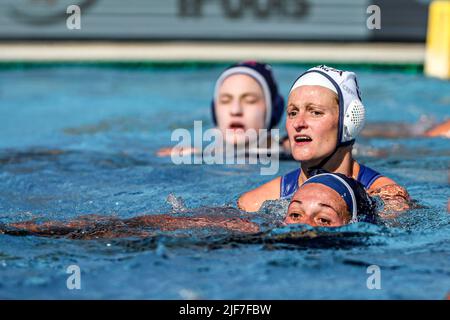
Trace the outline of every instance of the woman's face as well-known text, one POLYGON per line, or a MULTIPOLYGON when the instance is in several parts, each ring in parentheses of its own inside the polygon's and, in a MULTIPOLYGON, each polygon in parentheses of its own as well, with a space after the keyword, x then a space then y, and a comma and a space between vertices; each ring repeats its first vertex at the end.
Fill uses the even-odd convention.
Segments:
POLYGON ((289 97, 287 110, 286 129, 289 137, 293 158, 311 166, 316 165, 333 152, 337 144, 339 109, 338 97, 332 90, 319 86, 302 86, 292 91, 289 97))
POLYGON ((249 143, 248 138, 245 134, 246 130, 253 129, 257 131, 261 129, 265 128, 265 120, 266 104, 262 88, 257 81, 248 75, 238 74, 226 78, 219 89, 217 100, 215 102, 215 110, 218 127, 224 136, 225 142, 233 144, 238 144, 249 143))
POLYGON ((312 226, 327 227, 338 227, 349 223, 351 219, 346 203, 340 195, 334 190, 322 184, 310 183, 299 188, 299 189, 294 195, 289 206, 287 214, 284 221, 287 224, 307 224, 312 226))

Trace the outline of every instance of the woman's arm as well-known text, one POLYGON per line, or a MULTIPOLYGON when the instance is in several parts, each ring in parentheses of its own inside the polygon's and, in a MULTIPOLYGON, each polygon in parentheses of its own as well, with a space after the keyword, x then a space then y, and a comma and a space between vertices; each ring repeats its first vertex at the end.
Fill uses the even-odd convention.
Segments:
POLYGON ((249 221, 249 220, 236 217, 232 217, 228 218, 224 217, 207 216, 191 217, 180 217, 162 214, 164 215, 148 215, 140 216, 126 220, 124 221, 128 226, 135 227, 150 227, 165 231, 169 231, 183 229, 217 227, 233 231, 251 233, 260 231, 258 225, 249 221))
POLYGON ((411 205, 411 199, 406 189, 397 184, 395 181, 386 177, 381 177, 375 181, 375 182, 368 191, 368 195, 379 197, 384 203, 384 208, 380 215, 384 215, 389 213, 403 211, 410 209, 411 205))
POLYGON ((436 137, 438 136, 450 138, 450 120, 448 120, 436 126, 425 132, 425 136, 430 137, 436 137))
POLYGON ((198 154, 200 153, 200 150, 196 148, 192 147, 167 147, 159 149, 156 153, 156 155, 160 157, 169 157, 174 153, 178 156, 185 156, 189 155, 198 154))
POLYGON ((209 216, 191 217, 179 217, 162 214, 160 215, 145 215, 123 220, 112 217, 94 215, 84 216, 68 222, 51 221, 42 223, 37 223, 34 221, 28 221, 4 225, 0 225, 0 234, 21 235, 34 235, 48 237, 67 237, 81 239, 116 238, 134 236, 143 237, 151 235, 149 228, 165 231, 169 231, 185 229, 215 227, 238 232, 251 233, 255 233, 259 231, 258 225, 246 219, 234 217, 230 218, 209 216))

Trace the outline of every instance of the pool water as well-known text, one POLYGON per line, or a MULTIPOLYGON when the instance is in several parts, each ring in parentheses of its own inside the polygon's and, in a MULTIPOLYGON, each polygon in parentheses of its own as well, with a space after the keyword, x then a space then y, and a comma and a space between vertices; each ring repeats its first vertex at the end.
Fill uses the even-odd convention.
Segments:
MULTIPOLYGON (((374 157, 367 153, 360 153, 358 160, 393 178, 406 187, 419 206, 394 219, 379 225, 360 223, 335 229, 316 229, 304 226, 278 227, 274 222, 285 213, 286 203, 274 202, 268 204, 253 218, 264 226, 263 234, 248 236, 208 230, 187 231, 178 235, 161 233, 147 239, 78 240, 0 235, 0 298, 70 299, 74 298, 117 299, 443 299, 450 290, 450 215, 447 211, 450 150, 448 140, 440 138, 404 138, 400 139, 359 139, 360 147, 384 150, 384 157, 374 157), (69 290, 66 285, 69 265, 78 265, 81 271, 81 290, 69 290), (381 290, 367 288, 370 265, 378 265, 381 272, 381 290)), ((209 105, 215 79, 222 69, 222 65, 202 67, 130 67, 82 65, 0 68, 0 224, 28 220, 65 220, 92 213, 128 218, 139 214, 166 213, 171 211, 174 196, 183 199, 186 208, 235 206, 238 195, 271 179, 261 174, 258 165, 174 165, 169 158, 159 158, 154 155, 159 148, 172 145, 171 132, 177 128, 193 129, 193 120, 202 120, 205 128, 211 126, 209 105)), ((397 70, 357 68, 369 122, 398 121, 415 124, 423 114, 439 121, 450 116, 450 82, 427 78, 419 73, 397 70)), ((294 65, 275 65, 274 69, 285 97, 291 83, 308 66, 294 65)), ((280 162, 279 175, 297 167, 294 161, 280 162)))

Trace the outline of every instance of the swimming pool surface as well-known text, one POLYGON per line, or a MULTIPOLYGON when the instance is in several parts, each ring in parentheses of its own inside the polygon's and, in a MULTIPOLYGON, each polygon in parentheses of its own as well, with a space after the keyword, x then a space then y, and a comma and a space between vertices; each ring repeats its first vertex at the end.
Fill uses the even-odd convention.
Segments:
MULTIPOLYGON (((332 230, 307 228, 300 226, 270 229, 270 221, 284 214, 283 203, 271 203, 261 211, 267 231, 260 236, 242 236, 194 231, 178 236, 163 233, 147 239, 75 240, 0 235, 0 298, 71 299, 75 298, 114 299, 387 299, 443 299, 450 290, 450 214, 446 211, 449 194, 448 173, 450 156, 449 139, 409 138, 405 139, 359 139, 360 146, 385 150, 384 158, 362 154, 357 159, 402 183, 421 206, 383 225, 356 224, 332 230), (68 290, 66 267, 77 264, 81 269, 81 290, 68 290), (381 290, 369 290, 366 285, 369 265, 378 265, 381 270, 381 290)), ((123 217, 172 211, 169 194, 181 197, 188 208, 234 206, 239 194, 268 180, 269 176, 261 176, 257 165, 173 165, 169 158, 157 158, 154 153, 158 148, 171 145, 170 134, 175 128, 193 128, 193 120, 203 120, 205 127, 211 125, 209 105, 215 79, 224 67, 125 68, 81 66, 43 66, 36 68, 0 68, 0 223, 28 220, 66 219, 93 213, 123 217)), ((424 114, 439 121, 450 115, 450 82, 426 78, 420 74, 395 70, 373 70, 357 70, 369 121, 401 121, 413 124, 424 114)), ((274 65, 274 69, 285 97, 291 83, 307 66, 274 65)), ((280 175, 296 168, 295 161, 280 162, 280 175)))

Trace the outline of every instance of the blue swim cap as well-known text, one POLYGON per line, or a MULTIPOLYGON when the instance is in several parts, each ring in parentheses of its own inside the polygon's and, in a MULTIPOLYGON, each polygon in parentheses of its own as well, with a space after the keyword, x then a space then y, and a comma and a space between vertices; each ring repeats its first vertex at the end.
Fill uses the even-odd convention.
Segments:
POLYGON ((314 175, 304 182, 303 185, 314 183, 322 184, 336 191, 343 199, 347 205, 348 210, 352 217, 350 223, 359 221, 359 214, 364 214, 364 221, 373 222, 373 219, 375 207, 374 203, 370 198, 362 185, 357 181, 342 174, 326 172, 325 170, 317 170, 313 173, 314 175))
POLYGON ((273 76, 271 67, 269 64, 261 63, 254 61, 245 61, 228 67, 221 75, 218 79, 215 86, 214 97, 211 104, 213 121, 216 126, 217 122, 215 111, 215 101, 218 95, 218 91, 220 86, 229 76, 237 74, 245 74, 250 76, 256 80, 261 85, 266 101, 266 116, 265 125, 267 129, 271 129, 277 125, 283 116, 284 104, 284 99, 279 93, 277 84, 273 76))

